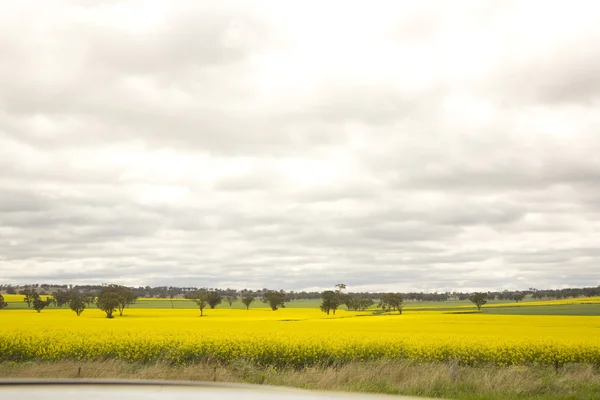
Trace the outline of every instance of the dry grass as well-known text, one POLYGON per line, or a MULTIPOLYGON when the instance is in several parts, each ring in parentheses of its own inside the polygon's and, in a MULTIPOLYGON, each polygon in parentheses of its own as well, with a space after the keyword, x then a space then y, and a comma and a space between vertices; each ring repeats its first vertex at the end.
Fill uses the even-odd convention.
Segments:
POLYGON ((113 360, 89 362, 62 361, 56 362, 0 363, 0 377, 37 378, 109 378, 233 382, 297 387, 309 389, 371 392, 465 399, 600 399, 600 372, 591 365, 568 365, 557 371, 547 367, 499 367, 491 366, 483 368, 465 367, 450 363, 439 364, 398 361, 384 361, 364 363, 352 363, 335 367, 317 367, 300 370, 259 367, 246 363, 236 363, 225 366, 206 363, 174 367, 163 363, 147 364, 128 363, 113 360))

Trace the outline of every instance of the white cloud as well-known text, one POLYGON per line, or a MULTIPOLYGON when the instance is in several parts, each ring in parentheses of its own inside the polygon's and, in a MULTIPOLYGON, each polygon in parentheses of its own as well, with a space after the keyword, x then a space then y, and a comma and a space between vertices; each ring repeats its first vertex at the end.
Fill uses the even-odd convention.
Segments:
POLYGON ((386 290, 469 290, 600 284, 597 244, 600 240, 600 165, 598 161, 600 117, 600 34, 596 3, 542 2, 376 2, 223 2, 216 3, 144 1, 119 2, 71 1, 50 4, 24 1, 6 6, 0 18, 0 274, 6 282, 44 281, 97 282, 116 279, 129 284, 171 284, 203 286, 318 288, 344 281, 352 288, 386 290))

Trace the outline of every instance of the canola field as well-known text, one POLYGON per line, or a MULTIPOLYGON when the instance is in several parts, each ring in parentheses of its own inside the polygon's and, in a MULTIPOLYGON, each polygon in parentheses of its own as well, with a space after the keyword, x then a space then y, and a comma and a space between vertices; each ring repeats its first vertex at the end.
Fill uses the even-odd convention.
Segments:
POLYGON ((110 320, 98 309, 87 309, 79 318, 69 309, 47 308, 39 314, 32 310, 0 311, 0 361, 55 360, 93 360, 114 359, 143 362, 164 361, 180 364, 202 361, 227 363, 244 360, 260 365, 300 367, 353 361, 387 359, 404 359, 418 361, 455 361, 465 365, 483 365, 491 363, 496 365, 588 363, 600 365, 600 317, 584 316, 487 315, 478 313, 456 314, 416 310, 405 314, 374 315, 373 311, 359 312, 338 311, 336 315, 327 315, 314 308, 286 308, 275 311, 265 308, 255 308, 248 310, 221 308, 205 310, 205 317, 200 317, 197 309, 126 309, 124 315, 110 320))

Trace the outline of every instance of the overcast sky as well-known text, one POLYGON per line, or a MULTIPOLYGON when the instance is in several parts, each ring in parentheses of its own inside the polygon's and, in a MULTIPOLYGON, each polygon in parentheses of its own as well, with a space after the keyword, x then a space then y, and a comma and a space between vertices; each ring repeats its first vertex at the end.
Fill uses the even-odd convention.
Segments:
POLYGON ((132 1, 20 1, 2 2, 0 16, 0 283, 96 283, 302 289, 325 288, 344 281, 350 290, 452 290, 545 288, 600 285, 600 4, 595 1, 362 2, 132 1))

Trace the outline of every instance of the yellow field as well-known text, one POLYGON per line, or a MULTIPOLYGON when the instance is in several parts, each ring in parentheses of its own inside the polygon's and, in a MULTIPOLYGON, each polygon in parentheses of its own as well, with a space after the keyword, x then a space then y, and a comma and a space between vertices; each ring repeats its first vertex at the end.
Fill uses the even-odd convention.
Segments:
POLYGON ((207 310, 205 317, 200 318, 196 309, 127 309, 124 316, 108 320, 100 310, 88 309, 79 317, 67 309, 48 309, 39 314, 26 309, 0 312, 0 360, 121 359, 131 361, 165 360, 180 363, 203 360, 230 361, 244 359, 260 364, 292 365, 297 366, 355 360, 396 359, 443 361, 455 359, 464 364, 475 365, 490 362, 501 365, 532 363, 546 364, 576 362, 600 364, 600 317, 539 316, 421 313, 379 316, 341 311, 335 316, 328 316, 315 309, 281 309, 275 312, 265 309, 238 310, 226 309, 207 310))
MULTIPOLYGON (((25 295, 15 294, 13 295, 9 294, 3 294, 4 300, 8 303, 20 303, 24 302, 25 295)), ((46 300, 48 296, 46 295, 41 295, 40 298, 44 300, 46 300)))

